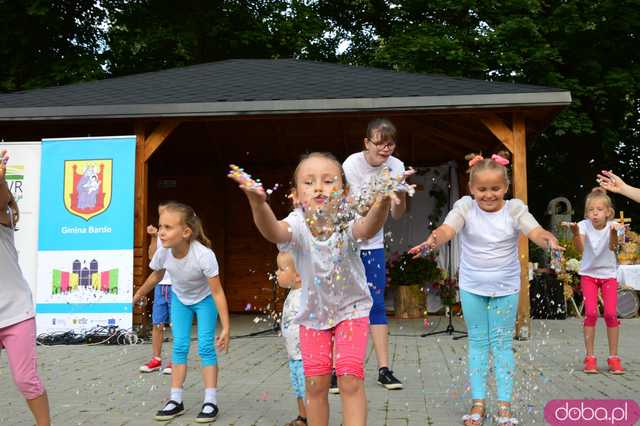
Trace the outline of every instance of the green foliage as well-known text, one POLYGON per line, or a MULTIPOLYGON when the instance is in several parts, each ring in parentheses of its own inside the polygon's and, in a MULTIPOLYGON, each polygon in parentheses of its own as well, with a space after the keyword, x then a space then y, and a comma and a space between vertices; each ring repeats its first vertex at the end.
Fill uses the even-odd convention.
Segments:
POLYGON ((224 0, 220 1, 188 0, 181 1, 178 8, 175 2, 166 0, 102 0, 112 12, 110 16, 112 27, 107 39, 109 48, 106 53, 107 67, 111 75, 122 75, 234 58, 261 58, 294 57, 311 58, 324 57, 330 59, 337 47, 331 40, 321 37, 327 29, 326 23, 317 16, 317 5, 311 2, 279 0, 247 1, 224 0))
POLYGON ((106 16, 105 12, 95 0, 62 0, 52 1, 30 0, 0 0, 0 25, 3 29, 0 39, 0 91, 5 92, 30 89, 37 87, 51 86, 104 77, 105 73, 100 65, 101 42, 103 38, 103 30, 101 26, 106 16))
POLYGON ((422 285, 426 283, 438 280, 442 274, 433 255, 421 257, 414 259, 412 254, 404 253, 399 256, 392 256, 387 265, 388 277, 391 285, 411 285, 418 284, 422 285))

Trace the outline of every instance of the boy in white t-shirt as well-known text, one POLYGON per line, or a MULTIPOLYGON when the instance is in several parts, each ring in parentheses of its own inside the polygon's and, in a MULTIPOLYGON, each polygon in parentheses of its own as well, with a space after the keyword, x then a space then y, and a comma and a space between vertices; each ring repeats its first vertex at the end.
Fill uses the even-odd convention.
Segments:
POLYGON ((573 240, 576 247, 582 254, 580 270, 581 286, 585 308, 584 335, 586 353, 583 370, 586 373, 598 373, 597 360, 594 353, 595 327, 598 315, 598 288, 601 292, 604 305, 604 319, 606 324, 610 355, 608 359, 609 371, 613 374, 624 374, 624 369, 618 356, 619 322, 617 315, 617 292, 618 284, 616 278, 617 260, 615 254, 618 242, 617 232, 622 225, 611 220, 614 216, 614 212, 611 199, 603 188, 598 187, 593 189, 586 199, 585 206, 585 220, 570 224, 573 234, 573 240))
MULTIPOLYGON (((152 357, 150 361, 139 368, 139 372, 148 373, 160 370, 162 367, 162 348, 164 337, 164 331, 165 327, 170 326, 171 321, 170 317, 171 305, 171 277, 168 271, 166 272, 161 282, 154 288, 154 298, 152 308, 152 357)), ((157 250, 165 250, 162 246, 158 234, 158 229, 152 225, 147 226, 147 232, 151 239, 148 250, 149 259, 153 258, 157 250)), ((162 370, 162 374, 171 375, 172 371, 172 365, 170 361, 162 370)), ((158 205, 158 214, 161 215, 168 202, 165 202, 158 205)))
POLYGON ((300 326, 294 320, 300 310, 301 304, 302 286, 301 279, 295 268, 295 263, 291 254, 286 252, 280 252, 277 257, 277 264, 278 268, 276 274, 278 285, 281 287, 290 289, 284 304, 281 322, 281 326, 282 334, 285 340, 288 356, 291 382, 296 398, 298 409, 298 417, 284 426, 303 426, 307 424, 307 418, 306 409, 304 401, 305 391, 305 381, 303 367, 302 356, 300 348, 300 326))

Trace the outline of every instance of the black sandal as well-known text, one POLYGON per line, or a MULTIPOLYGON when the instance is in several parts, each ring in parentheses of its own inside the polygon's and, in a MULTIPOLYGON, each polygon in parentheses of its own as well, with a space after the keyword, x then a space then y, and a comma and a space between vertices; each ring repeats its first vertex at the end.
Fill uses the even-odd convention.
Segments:
POLYGON ((172 419, 183 414, 184 412, 184 404, 171 400, 169 400, 165 405, 163 409, 158 411, 154 417, 155 420, 160 421, 167 421, 172 419), (165 408, 171 404, 175 406, 170 409, 165 408))
POLYGON ((216 404, 206 402, 202 406, 201 412, 197 416, 195 420, 198 423, 210 423, 215 421, 217 417, 219 410, 216 404), (205 407, 210 407, 214 410, 208 413, 204 411, 205 407))

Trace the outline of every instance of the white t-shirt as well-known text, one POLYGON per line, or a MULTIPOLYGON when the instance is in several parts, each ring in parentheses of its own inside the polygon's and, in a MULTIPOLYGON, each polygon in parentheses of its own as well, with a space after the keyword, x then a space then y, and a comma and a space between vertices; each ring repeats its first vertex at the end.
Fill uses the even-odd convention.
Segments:
POLYGON ((460 235, 461 253, 459 275, 459 288, 478 295, 495 297, 518 293, 520 289, 520 265, 518 255, 518 240, 520 231, 526 235, 539 225, 524 203, 518 199, 507 200, 503 208, 496 212, 484 212, 470 196, 465 196, 456 202, 443 223, 450 226, 460 235))
POLYGON ((289 359, 294 360, 301 360, 302 358, 300 348, 299 325, 294 322, 294 319, 297 315, 300 309, 301 304, 302 288, 290 290, 284 303, 281 325, 282 334, 285 339, 286 346, 289 359))
POLYGON ((34 317, 35 313, 32 299, 32 295, 28 284, 23 275, 18 262, 18 256, 14 241, 14 230, 1 224, 0 226, 0 329, 10 326, 34 317))
MULTIPOLYGON (((158 284, 161 285, 171 285, 172 281, 171 280, 171 276, 169 272, 165 270, 165 273, 162 279, 158 284)), ((163 247, 160 239, 158 235, 157 239, 156 248, 156 252, 160 250, 167 250, 167 249, 163 247)))
POLYGON ((299 312, 294 321, 307 327, 320 330, 329 329, 346 320, 368 317, 372 304, 372 299, 367 284, 364 266, 361 260, 359 245, 352 233, 354 221, 350 222, 347 230, 340 233, 336 232, 329 239, 322 241, 314 237, 308 227, 301 209, 295 209, 284 219, 290 226, 291 242, 278 245, 279 250, 289 252, 293 255, 296 268, 301 278, 302 284, 301 304, 299 312))
MULTIPOLYGON (((396 157, 390 156, 384 163, 379 166, 371 166, 367 161, 363 151, 351 155, 343 162, 343 168, 347 182, 353 194, 359 194, 364 186, 369 182, 372 177, 380 173, 385 165, 388 168, 392 176, 402 175, 405 171, 404 163, 396 157)), ((362 242, 361 247, 362 250, 370 250, 384 248, 384 229, 380 229, 376 235, 370 239, 362 242)))
POLYGON ((169 272, 172 278, 172 287, 173 291, 181 302, 186 305, 192 305, 199 302, 211 294, 208 283, 208 279, 218 275, 219 269, 216 257, 212 250, 197 241, 192 241, 186 256, 180 259, 174 257, 171 249, 157 250, 154 256, 150 263, 150 268, 154 270, 164 269, 169 272))
POLYGON ((580 235, 584 236, 584 248, 582 256, 579 274, 602 279, 615 278, 617 270, 617 260, 614 252, 609 249, 610 238, 611 222, 609 222, 600 230, 595 229, 590 220, 581 220, 578 224, 580 235))

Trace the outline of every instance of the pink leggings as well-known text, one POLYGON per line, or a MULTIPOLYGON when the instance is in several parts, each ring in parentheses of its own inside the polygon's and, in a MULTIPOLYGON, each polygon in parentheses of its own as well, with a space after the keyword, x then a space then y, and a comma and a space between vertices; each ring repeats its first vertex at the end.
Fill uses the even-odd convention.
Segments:
POLYGON ((4 347, 7 354, 9 366, 15 383, 19 390, 27 400, 32 400, 44 394, 45 390, 39 377, 37 371, 36 344, 36 336, 35 319, 31 318, 4 328, 0 328, 0 349, 4 347))
POLYGON ((303 366, 305 377, 310 377, 330 375, 332 371, 332 365, 333 339, 336 349, 336 357, 335 364, 337 376, 352 375, 364 381, 364 361, 367 348, 369 328, 368 317, 342 321, 332 328, 325 330, 319 330, 300 326, 300 346, 303 362, 303 366))
POLYGON ((591 327, 595 327, 598 315, 598 289, 601 289, 604 306, 604 319, 607 327, 611 328, 618 327, 620 323, 617 318, 617 289, 618 285, 615 278, 600 279, 584 275, 581 278, 581 286, 585 309, 585 313, 584 326, 591 327))

